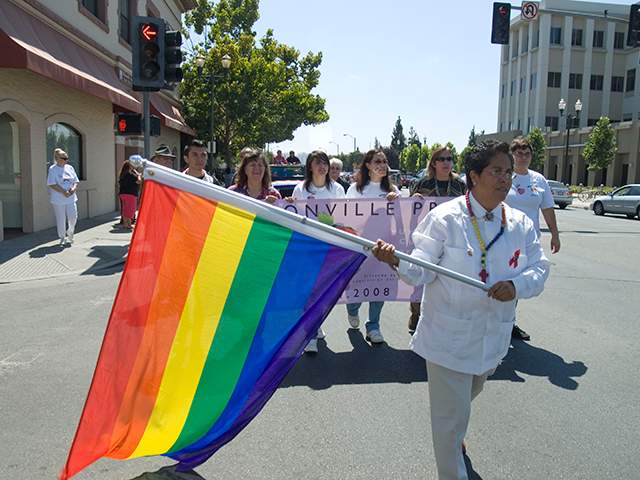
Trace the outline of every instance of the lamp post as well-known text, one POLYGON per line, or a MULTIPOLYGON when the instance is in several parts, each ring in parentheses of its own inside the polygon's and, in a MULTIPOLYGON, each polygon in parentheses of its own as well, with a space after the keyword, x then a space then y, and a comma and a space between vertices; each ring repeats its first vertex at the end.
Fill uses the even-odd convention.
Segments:
POLYGON ((352 138, 353 138, 354 144, 353 151, 355 154, 356 150, 356 138, 353 136, 347 133, 344 133, 343 136, 348 136, 352 138))
POLYGON ((211 174, 213 175, 215 170, 215 162, 214 155, 215 151, 214 128, 214 116, 215 112, 214 101, 214 94, 215 78, 222 78, 226 81, 228 78, 229 69, 231 64, 231 57, 225 53, 221 60, 221 64, 223 68, 223 76, 213 74, 207 75, 202 74, 205 63, 205 58, 201 55, 197 55, 195 59, 195 64, 197 68, 198 77, 206 80, 210 80, 211 88, 211 99, 210 122, 210 142, 209 149, 211 174))
POLYGON ((567 177, 568 168, 569 146, 570 130, 571 124, 573 119, 579 119, 581 108, 582 110, 582 102, 578 99, 575 105, 576 114, 574 115, 568 112, 565 114, 564 112, 566 108, 566 102, 562 98, 558 104, 558 106, 560 113, 560 117, 566 118, 566 145, 564 158, 563 179, 562 178, 563 183, 568 183, 571 181, 567 177))
POLYGON ((339 157, 340 153, 340 149, 339 144, 335 143, 337 142, 330 141, 329 143, 335 144, 337 148, 337 154, 339 157))

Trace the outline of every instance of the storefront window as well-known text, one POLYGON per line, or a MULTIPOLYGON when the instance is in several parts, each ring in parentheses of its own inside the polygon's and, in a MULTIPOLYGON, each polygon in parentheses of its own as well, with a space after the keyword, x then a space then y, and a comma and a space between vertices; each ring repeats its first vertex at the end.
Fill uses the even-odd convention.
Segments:
POLYGON ((56 148, 60 148, 68 154, 69 160, 68 164, 72 166, 81 180, 85 180, 85 175, 83 166, 82 151, 82 138, 78 131, 69 125, 62 123, 56 123, 47 128, 46 135, 46 142, 47 146, 46 159, 47 169, 54 164, 54 153, 56 148))

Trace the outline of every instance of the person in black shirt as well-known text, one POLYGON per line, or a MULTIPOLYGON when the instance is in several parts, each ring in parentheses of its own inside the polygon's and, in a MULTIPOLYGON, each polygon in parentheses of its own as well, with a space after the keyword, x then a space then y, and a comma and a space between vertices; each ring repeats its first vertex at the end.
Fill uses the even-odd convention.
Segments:
POLYGON ((139 185, 141 181, 141 175, 134 169, 129 160, 125 160, 121 168, 119 175, 119 194, 122 204, 122 223, 125 229, 132 229, 132 220, 135 216, 137 204, 137 199, 139 192, 139 185))
POLYGON ((295 152, 292 150, 291 152, 290 150, 290 155, 287 159, 287 164, 297 164, 299 165, 301 163, 299 159, 295 156, 295 152))

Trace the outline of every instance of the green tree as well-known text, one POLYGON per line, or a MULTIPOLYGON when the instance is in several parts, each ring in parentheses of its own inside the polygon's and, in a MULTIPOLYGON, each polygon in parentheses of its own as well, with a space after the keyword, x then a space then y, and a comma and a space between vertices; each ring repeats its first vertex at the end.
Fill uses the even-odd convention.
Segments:
POLYGON ((470 135, 468 141, 468 145, 466 146, 472 147, 476 145, 477 137, 477 135, 475 131, 475 125, 474 125, 471 130, 470 135))
POLYGON ((418 163, 420 156, 421 146, 413 144, 406 147, 401 153, 399 157, 400 169, 406 172, 415 172, 417 168, 418 163))
POLYGON ((460 174, 465 173, 465 159, 467 154, 471 151, 473 147, 468 145, 463 149, 458 157, 458 158, 455 165, 455 170, 460 174))
POLYGON ((227 162, 244 146, 280 142, 293 139, 293 133, 300 125, 316 125, 327 121, 329 116, 325 109, 325 99, 311 93, 319 82, 322 53, 315 54, 310 52, 304 57, 294 48, 277 42, 270 29, 257 44, 252 28, 258 17, 258 0, 220 0, 217 4, 210 0, 200 0, 197 7, 185 14, 185 35, 188 39, 190 30, 198 34, 204 34, 203 39, 193 47, 188 60, 183 63, 184 80, 181 85, 181 94, 185 119, 199 134, 202 139, 209 139, 211 103, 211 85, 198 77, 194 59, 197 53, 205 57, 204 74, 215 76, 214 134, 227 162), (222 80, 221 57, 227 53, 232 59, 228 80, 222 80))
POLYGON ((545 151, 546 153, 547 146, 546 142, 540 129, 536 127, 528 135, 527 139, 530 144, 532 148, 532 159, 530 165, 531 170, 539 171, 542 165, 546 160, 545 151))
POLYGON ((422 145, 420 139, 418 135, 415 131, 413 127, 414 126, 411 126, 409 132, 408 140, 407 141, 408 145, 416 145, 419 147, 423 146, 422 145))
POLYGON ((614 159, 617 148, 615 145, 615 135, 614 130, 610 124, 610 119, 606 117, 600 117, 593 130, 589 136, 589 140, 585 143, 583 157, 589 165, 587 170, 594 171, 609 167, 614 159))
POLYGON ((406 145, 406 138, 403 133, 403 129, 400 116, 399 116, 397 120, 394 128, 392 132, 392 137, 391 141, 390 148, 396 151, 396 155, 403 151, 406 145))
POLYGON ((381 145, 377 138, 378 137, 375 137, 374 142, 374 149, 378 149, 381 148, 381 145))

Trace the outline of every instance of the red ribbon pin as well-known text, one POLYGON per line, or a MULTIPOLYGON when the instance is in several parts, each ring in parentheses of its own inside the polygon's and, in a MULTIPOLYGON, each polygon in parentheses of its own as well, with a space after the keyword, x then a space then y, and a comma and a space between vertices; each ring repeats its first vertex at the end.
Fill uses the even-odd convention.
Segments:
POLYGON ((517 268, 518 264, 518 259, 520 255, 520 250, 517 250, 514 254, 514 256, 510 259, 509 264, 509 266, 514 266, 512 267, 517 268))

